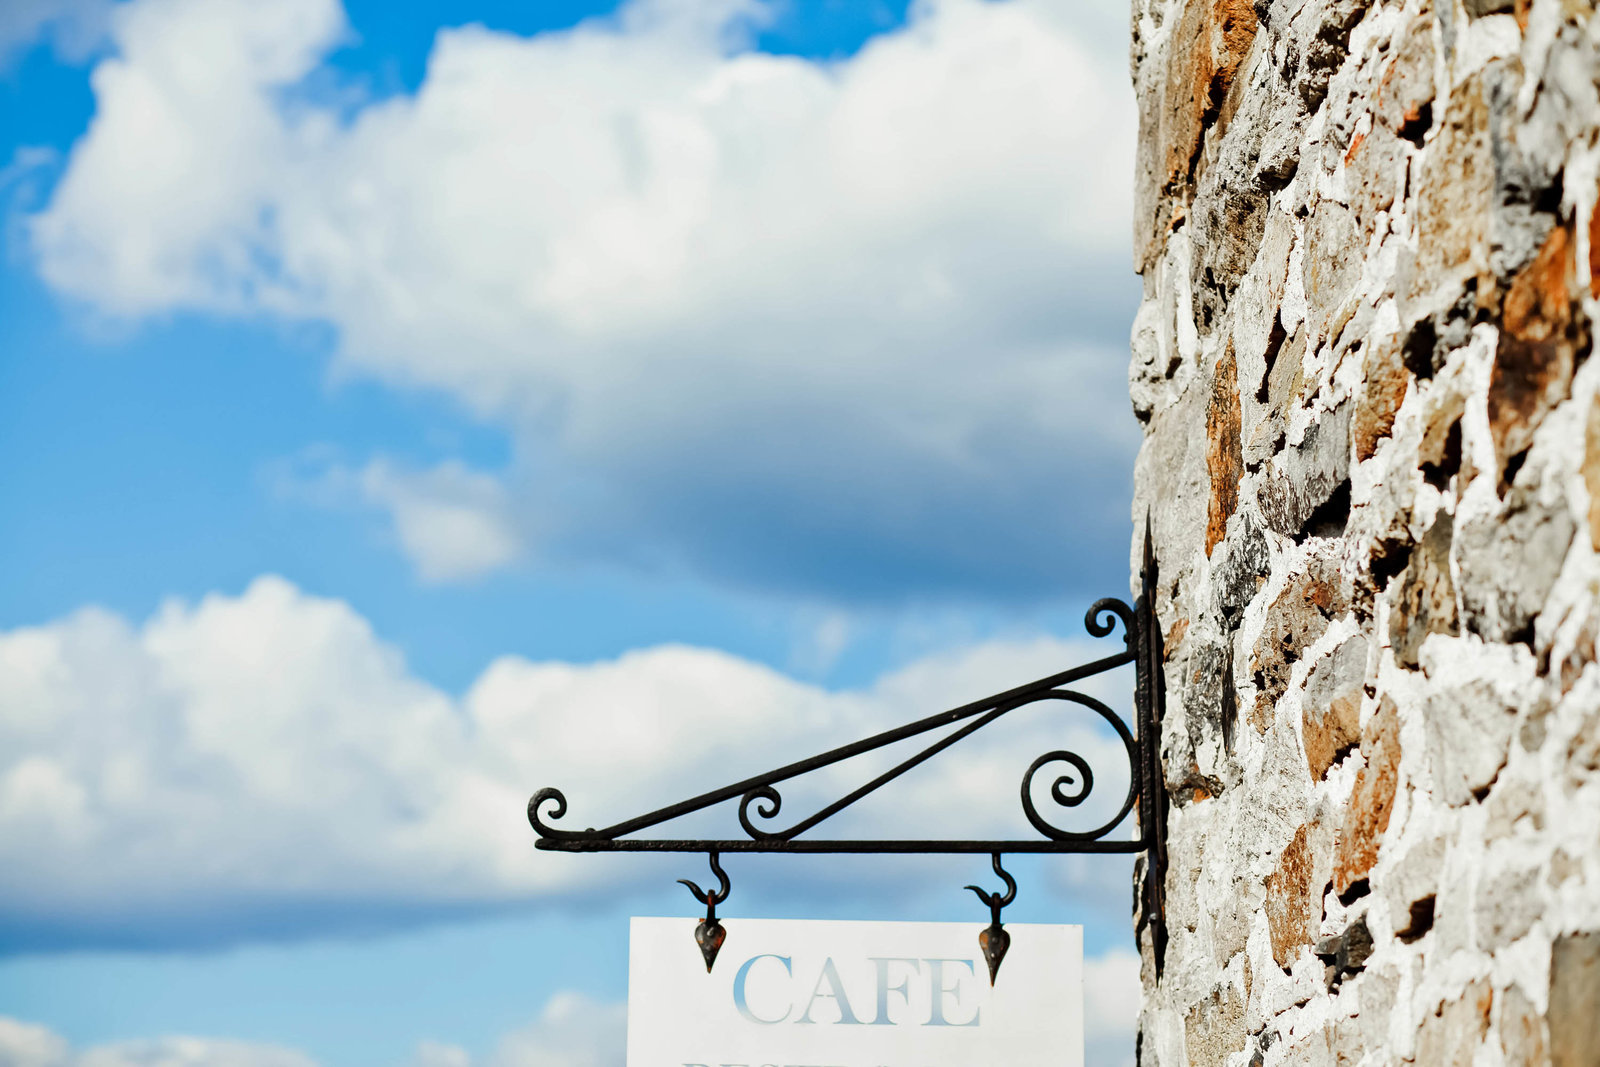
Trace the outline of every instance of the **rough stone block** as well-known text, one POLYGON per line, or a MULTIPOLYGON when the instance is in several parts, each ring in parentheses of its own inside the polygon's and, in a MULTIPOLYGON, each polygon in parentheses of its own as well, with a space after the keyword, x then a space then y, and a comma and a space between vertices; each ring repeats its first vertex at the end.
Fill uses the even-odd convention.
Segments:
POLYGON ((1545 1023, 1535 1004, 1515 985, 1498 993, 1496 1000, 1496 1025, 1507 1067, 1546 1067, 1549 1063, 1545 1023))
POLYGON ((1469 629, 1492 641, 1533 643, 1533 625, 1560 572, 1576 531, 1576 523, 1565 506, 1550 507, 1541 503, 1532 491, 1517 487, 1512 490, 1501 513, 1478 519, 1463 527, 1458 539, 1457 554, 1464 619, 1469 629))
POLYGON ((1508 706, 1494 686, 1480 679, 1446 688, 1430 696, 1425 705, 1425 719, 1433 781, 1443 799, 1452 806, 1465 805, 1489 787, 1504 766, 1516 721, 1515 709, 1508 706))
POLYGON ((1551 957, 1548 1020, 1551 1067, 1593 1067, 1600 1052, 1600 932, 1586 932, 1558 937, 1553 944, 1551 957))
POLYGON ((1405 367, 1398 342, 1386 340, 1367 348, 1363 366, 1363 390, 1357 402, 1352 421, 1352 436, 1356 462, 1363 462, 1375 454, 1380 441, 1390 435, 1399 409, 1406 395, 1410 377, 1405 367))
POLYGON ((1259 592, 1270 572, 1271 564, 1270 548, 1259 526, 1249 513, 1245 513, 1237 527, 1236 534, 1225 543, 1223 551, 1213 560, 1213 588, 1215 592, 1215 608, 1229 630, 1237 626, 1245 608, 1259 592))
POLYGON ((1225 535, 1228 520, 1237 508, 1239 483, 1243 473, 1240 405, 1235 358, 1230 344, 1216 368, 1211 398, 1207 408, 1207 463, 1211 488, 1207 511, 1206 551, 1208 555, 1225 535))
POLYGON ((1410 301, 1430 310, 1441 304, 1439 293, 1452 294, 1442 302, 1449 302, 1467 279, 1489 273, 1490 212, 1496 184, 1482 74, 1475 74, 1454 87, 1445 106, 1445 112, 1429 148, 1419 176, 1417 197, 1418 255, 1411 277, 1410 301))
POLYGON ((1455 592, 1450 567, 1450 557, 1453 540, 1453 520, 1449 514, 1441 512, 1415 549, 1401 579, 1390 612, 1390 641, 1397 661, 1403 666, 1414 668, 1419 666, 1418 655, 1423 642, 1432 632, 1455 636, 1459 631, 1455 592))
POLYGON ((1404 940, 1414 941, 1426 935, 1434 924, 1438 888, 1443 870, 1447 843, 1439 838, 1427 838, 1408 847, 1389 870, 1382 888, 1389 907, 1392 924, 1398 937, 1404 940))
MULTIPOLYGON (((1590 503, 1588 517, 1591 548, 1600 553, 1600 394, 1590 401, 1586 422, 1585 445, 1582 472, 1590 503)), ((1596 218, 1600 220, 1600 211, 1596 211, 1596 218)))
POLYGON ((1281 453, 1281 464, 1270 471, 1258 491, 1258 499, 1262 515, 1270 529, 1286 536, 1303 536, 1313 525, 1312 533, 1342 533, 1345 514, 1329 514, 1325 522, 1316 522, 1320 512, 1341 492, 1345 495, 1344 512, 1349 512, 1350 426, 1354 406, 1347 402, 1325 415, 1307 429, 1301 442, 1281 453))
POLYGON ((1475 1056, 1487 1033, 1494 994, 1489 982, 1480 980, 1470 984, 1459 998, 1441 1003, 1433 1014, 1424 1018, 1418 1034, 1416 1062, 1434 1067, 1472 1067, 1475 1056))
POLYGON ((1573 282, 1575 271, 1573 243, 1567 227, 1555 226, 1533 262, 1514 278, 1505 297, 1501 330, 1488 393, 1489 420, 1498 466, 1496 472, 1504 492, 1508 465, 1531 445, 1534 433, 1552 408, 1569 394, 1575 363, 1589 342, 1573 314, 1573 282))
POLYGON ((1481 947, 1494 951, 1526 935, 1545 908, 1539 869, 1513 869, 1486 876, 1480 881, 1475 902, 1477 938, 1481 947))
POLYGON ((1248 1038, 1243 1026, 1244 1002, 1235 986, 1228 984, 1217 988, 1207 997, 1191 1007, 1184 1019, 1184 1036, 1188 1062, 1196 1067, 1224 1067, 1232 1054, 1244 1048, 1248 1038))
POLYGON ((1435 63, 1434 20, 1430 14, 1416 14, 1397 35, 1391 51, 1392 57, 1376 88, 1375 124, 1392 131, 1419 147, 1431 126, 1435 91, 1434 68, 1435 63))
POLYGON ((1364 245, 1356 216, 1347 206, 1336 201, 1318 201, 1307 223, 1306 238, 1309 247, 1346 249, 1346 254, 1305 256, 1304 261, 1304 289, 1308 302, 1308 318, 1312 337, 1332 340, 1329 325, 1335 313, 1360 278, 1363 259, 1359 254, 1348 254, 1364 245))
POLYGON ((1153 88, 1161 106, 1143 110, 1141 117, 1141 187, 1138 192, 1139 217, 1149 219, 1150 227, 1140 238, 1141 264, 1148 265, 1173 218, 1186 205, 1196 176, 1203 139, 1223 113, 1223 104, 1257 31, 1257 20, 1252 0, 1187 0, 1173 17, 1179 20, 1165 50, 1165 69, 1153 88))
POLYGON ((1349 607, 1349 591, 1342 580, 1335 561, 1314 557, 1312 562, 1283 589, 1268 608, 1264 627, 1252 653, 1251 668, 1258 694, 1251 721, 1263 732, 1271 720, 1272 708, 1287 686, 1292 668, 1302 652, 1325 633, 1331 620, 1343 614, 1349 607))
POLYGON ((1266 883, 1266 910, 1274 959, 1280 967, 1287 969, 1294 959, 1300 946, 1312 945, 1321 916, 1322 889, 1327 884, 1333 835, 1318 819, 1301 826, 1281 853, 1266 883))
POLYGON ((1343 899, 1358 882, 1366 880, 1377 859, 1380 842, 1389 825, 1399 778, 1400 748, 1398 710, 1392 699, 1386 694, 1363 733, 1361 750, 1366 762, 1357 777, 1339 838, 1333 877, 1335 892, 1343 899))
POLYGON ((1315 664, 1308 676, 1303 693, 1302 740, 1311 776, 1315 781, 1325 776, 1329 768, 1357 743, 1360 733, 1360 713, 1367 666, 1368 644, 1364 636, 1357 634, 1346 640, 1327 656, 1315 664))

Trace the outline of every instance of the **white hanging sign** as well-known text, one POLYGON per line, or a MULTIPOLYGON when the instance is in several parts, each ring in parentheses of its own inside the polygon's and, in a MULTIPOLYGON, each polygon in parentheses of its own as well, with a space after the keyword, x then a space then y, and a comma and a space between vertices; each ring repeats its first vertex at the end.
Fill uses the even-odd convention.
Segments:
POLYGON ((967 924, 725 919, 727 937, 710 975, 693 936, 697 918, 633 918, 631 923, 627 1067, 1047 1067, 1083 1067, 1082 935, 1080 926, 1006 924, 1012 943, 992 988, 977 939, 983 923, 967 924))

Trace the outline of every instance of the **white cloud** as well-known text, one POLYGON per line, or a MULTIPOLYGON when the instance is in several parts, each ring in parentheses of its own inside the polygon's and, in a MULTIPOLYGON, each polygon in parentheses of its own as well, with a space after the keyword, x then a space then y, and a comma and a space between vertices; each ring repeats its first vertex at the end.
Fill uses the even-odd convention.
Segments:
POLYGON ((412 1062, 412 1067, 470 1067, 471 1057, 467 1051, 460 1047, 432 1041, 423 1041, 418 1047, 412 1062))
MULTIPOLYGON (((0 1067, 316 1067, 316 1062, 301 1053, 284 1047, 211 1038, 180 1036, 112 1042, 78 1050, 49 1028, 0 1016, 0 1067)), ((575 992, 558 992, 547 1001, 538 1018, 529 1025, 502 1036, 478 1067, 622 1067, 625 1059, 626 1004, 601 1002, 575 992)), ((1138 957, 1128 951, 1117 951, 1085 960, 1084 980, 1085 1062, 1100 1067, 1132 1067, 1140 997, 1138 957)), ((464 1048, 435 1041, 420 1042, 410 1067, 473 1067, 474 1059, 464 1048)))
POLYGON ((67 1041, 47 1028, 0 1016, 0 1067, 316 1067, 314 1062, 299 1052, 275 1046, 218 1039, 178 1036, 106 1043, 81 1050, 73 1050, 67 1041))
POLYGON ((526 1029, 509 1034, 501 1040, 489 1063, 489 1067, 619 1067, 625 1060, 626 1004, 603 1004, 577 994, 563 993, 551 998, 537 1021, 526 1029))
POLYGON ((1114 950, 1102 956, 1086 958, 1084 977, 1085 1063, 1099 1067, 1131 1067, 1134 1063, 1134 1047, 1142 998, 1139 957, 1129 950, 1114 950))
POLYGON ((453 459, 422 469, 379 456, 356 468, 345 461, 335 446, 319 445, 303 449, 299 455, 265 465, 266 481, 282 498, 333 510, 350 510, 352 506, 379 511, 386 519, 388 537, 410 562, 422 582, 432 584, 470 582, 520 561, 526 554, 532 517, 518 514, 518 502, 499 478, 470 469, 453 459))
POLYGON ((1126 472, 1135 436, 1124 393, 1125 338, 1136 292, 1127 259, 1134 115, 1119 49, 1105 47, 1104 9, 1126 17, 1120 0, 932 0, 915 6, 910 25, 833 64, 728 50, 727 29, 751 9, 638 0, 616 18, 525 39, 472 26, 439 32, 421 89, 341 115, 297 88, 346 31, 337 0, 133 0, 114 19, 115 56, 95 68, 96 117, 31 231, 40 272, 56 288, 107 314, 137 318, 180 309, 325 320, 338 330, 340 370, 444 391, 513 429, 521 458, 509 490, 529 501, 545 551, 641 558, 663 553, 725 580, 845 588, 866 596, 940 585, 1028 596, 1079 579, 1085 561, 1119 565, 1125 553, 1126 472))
POLYGON ((398 542, 423 581, 431 583, 464 581, 477 578, 513 563, 522 553, 522 537, 512 516, 512 506, 504 486, 495 479, 450 461, 425 471, 406 470, 380 459, 369 463, 358 475, 363 497, 390 514, 398 542))
POLYGON ((7 1067, 56 1067, 67 1060, 68 1044, 47 1028, 0 1016, 0 1065, 7 1067))
POLYGON ((69 59, 80 59, 102 41, 113 0, 6 0, 0 7, 0 71, 17 55, 42 37, 49 37, 60 54, 69 59))
MULTIPOLYGON (((541 899, 576 899, 638 887, 639 867, 534 851, 523 806, 541 785, 561 787, 571 803, 568 826, 601 825, 1105 653, 1087 643, 1046 639, 980 646, 912 665, 860 690, 829 692, 721 652, 677 646, 654 647, 595 664, 537 663, 516 656, 497 659, 459 699, 428 685, 344 602, 308 596, 280 578, 257 579, 242 595, 169 603, 141 626, 92 608, 47 625, 0 632, 0 929, 16 945, 192 943, 304 932, 354 915, 407 917, 541 899)), ((1015 808, 1016 783, 1033 754, 1064 746, 1085 752, 1097 769, 1096 797, 1116 794, 1117 745, 1062 708, 1042 704, 989 727, 836 820, 839 833, 926 836, 930 822, 953 836, 1033 835, 1015 808)), ((783 826, 877 773, 854 762, 784 788, 783 826)), ((877 889, 896 894, 911 875, 889 864, 877 889)), ((716 816, 718 833, 738 832, 727 809, 716 816)), ((681 824, 674 832, 692 837, 706 827, 681 824)))
MULTIPOLYGON (((0 1067, 317 1067, 316 1062, 298 1051, 278 1046, 205 1037, 177 1036, 110 1042, 77 1050, 47 1027, 0 1016, 0 1067)), ((623 1067, 626 1008, 623 1004, 597 1002, 580 994, 563 992, 553 995, 533 1024, 502 1037, 494 1053, 483 1062, 483 1067, 623 1067)), ((463 1048, 426 1040, 418 1045, 411 1067, 471 1067, 473 1059, 463 1048)))

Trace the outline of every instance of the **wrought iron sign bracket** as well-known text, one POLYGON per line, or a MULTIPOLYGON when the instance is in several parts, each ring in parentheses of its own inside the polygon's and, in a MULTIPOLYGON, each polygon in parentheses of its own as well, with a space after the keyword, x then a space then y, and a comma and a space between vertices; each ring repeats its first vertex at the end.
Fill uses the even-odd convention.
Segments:
POLYGON ((1114 654, 804 759, 601 829, 569 830, 551 824, 567 815, 568 801, 559 789, 543 788, 530 799, 527 811, 541 850, 572 852, 678 852, 707 854, 720 889, 707 892, 689 880, 681 880, 708 912, 694 934, 710 969, 726 934, 715 913, 732 886, 718 859, 723 853, 988 854, 1008 889, 1004 895, 969 886, 991 910, 991 925, 979 936, 993 981, 1010 939, 1000 923, 1000 910, 1014 899, 1017 885, 1000 864, 1005 854, 1143 854, 1138 913, 1149 931, 1158 969, 1164 956, 1165 793, 1159 753, 1162 706, 1161 635, 1154 616, 1155 564, 1147 535, 1141 593, 1133 607, 1114 597, 1097 601, 1085 616, 1085 627, 1095 638, 1109 637, 1121 622, 1125 649, 1114 654), (1048 792, 1063 808, 1081 805, 1094 788, 1094 771, 1082 755, 1059 748, 1035 758, 1023 775, 1020 796, 1023 813, 1041 837, 1015 840, 821 839, 802 836, 821 823, 1006 714, 1041 701, 1060 701, 1086 708, 1112 727, 1122 742, 1130 766, 1129 787, 1115 816, 1098 827, 1072 832, 1053 825, 1038 810, 1031 791, 1035 777, 1045 766, 1064 765, 1072 770, 1058 776, 1048 792), (953 727, 935 742, 837 800, 783 829, 755 824, 776 819, 784 803, 776 785, 871 751, 942 728, 953 727), (721 839, 640 838, 638 832, 734 799, 744 837, 721 839), (1133 727, 1103 702, 1068 687, 1130 663, 1135 667, 1133 727), (1112 837, 1137 810, 1138 837, 1112 837))

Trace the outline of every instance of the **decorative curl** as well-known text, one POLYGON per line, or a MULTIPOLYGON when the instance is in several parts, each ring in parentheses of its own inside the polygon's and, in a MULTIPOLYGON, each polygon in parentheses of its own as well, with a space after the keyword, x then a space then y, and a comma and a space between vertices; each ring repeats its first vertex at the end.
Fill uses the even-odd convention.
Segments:
POLYGON ((1130 775, 1128 791, 1119 810, 1101 826, 1085 831, 1067 831, 1053 825, 1040 814, 1032 798, 1033 780, 1040 769, 1051 763, 1068 763, 1078 774, 1076 781, 1071 775, 1059 775, 1051 786, 1050 797, 1063 808, 1080 806, 1094 789, 1094 775, 1087 761, 1079 754, 1064 750, 1055 750, 1038 757, 1029 766, 1022 780, 1020 793, 1023 810, 1030 823, 1044 836, 1058 841, 1091 841, 1103 837, 1123 822, 1136 802, 1139 777, 1136 743, 1126 724, 1105 704, 1089 696, 1068 690, 1051 690, 1023 702, 1051 699, 1080 704, 1095 712, 1112 725, 1121 739, 1128 758, 1130 775))
POLYGON ((1085 618, 1085 628, 1094 637, 1101 638, 1110 635, 1115 627, 1115 622, 1112 616, 1122 621, 1125 639, 1131 642, 1135 624, 1135 617, 1133 609, 1121 599, 1108 597, 1096 601, 1087 612, 1085 618))
POLYGON ((782 808, 782 798, 777 789, 768 783, 747 791, 741 799, 738 810, 738 820, 745 831, 753 840, 766 841, 785 839, 787 835, 782 833, 775 833, 758 829, 749 818, 749 810, 756 801, 764 801, 762 805, 756 808, 756 813, 760 818, 768 820, 775 818, 782 808))
POLYGON ((559 789, 552 788, 544 788, 535 793, 528 803, 527 810, 529 822, 538 833, 544 838, 574 840, 588 836, 586 833, 559 829, 552 827, 542 820, 539 808, 548 800, 554 801, 554 808, 547 813, 550 819, 560 819, 566 815, 568 808, 567 800, 559 789))
POLYGON ((1066 750, 1054 750, 1035 759, 1026 772, 1024 778, 1024 793, 1031 796, 1031 783, 1038 770, 1049 763, 1064 762, 1071 764, 1079 776, 1076 782, 1071 775, 1060 775, 1051 786, 1051 795, 1055 802, 1064 807, 1074 807, 1083 803, 1093 789, 1094 779, 1092 769, 1080 755, 1066 750), (1067 787, 1076 785, 1078 789, 1070 794, 1066 792, 1067 787))

